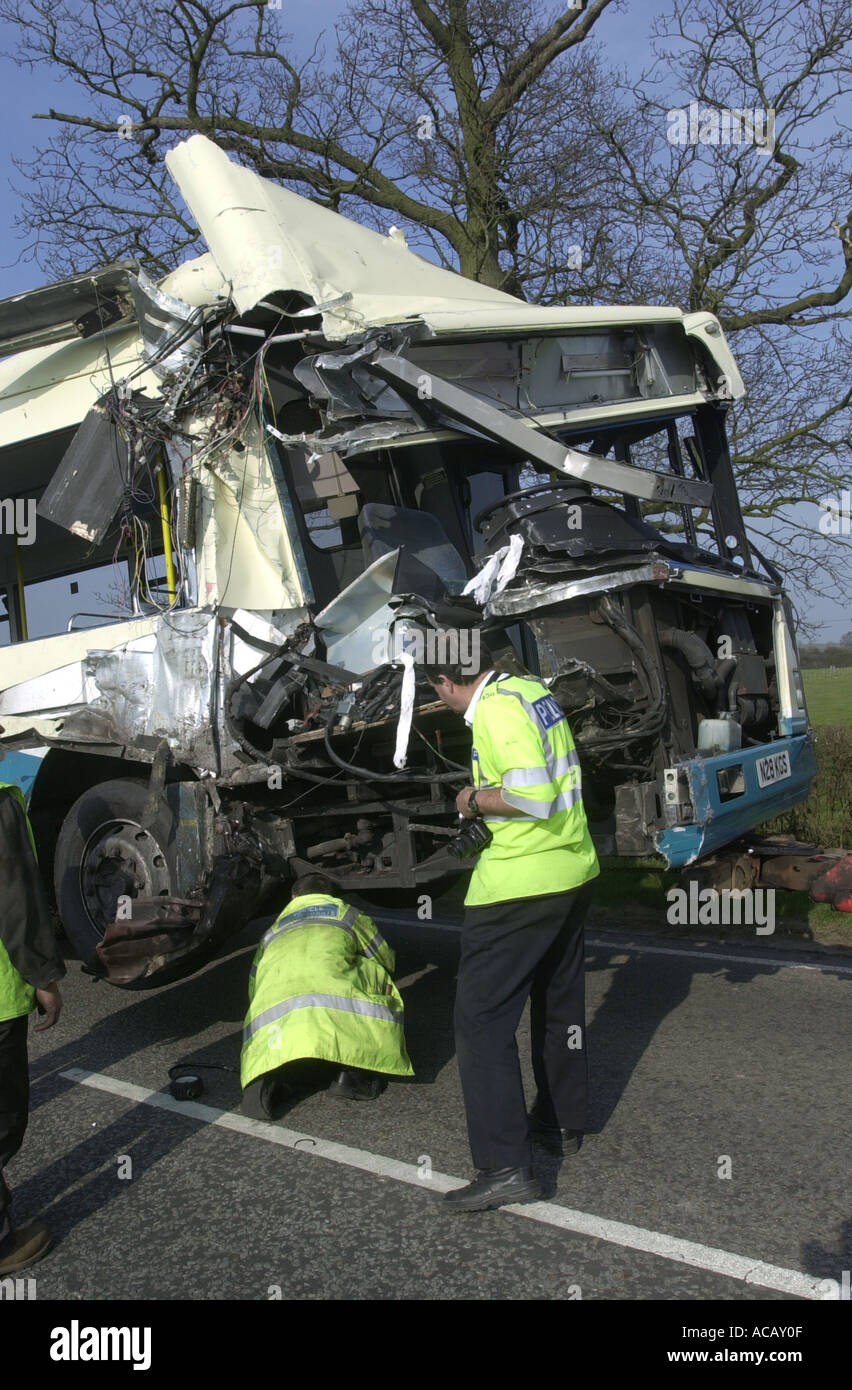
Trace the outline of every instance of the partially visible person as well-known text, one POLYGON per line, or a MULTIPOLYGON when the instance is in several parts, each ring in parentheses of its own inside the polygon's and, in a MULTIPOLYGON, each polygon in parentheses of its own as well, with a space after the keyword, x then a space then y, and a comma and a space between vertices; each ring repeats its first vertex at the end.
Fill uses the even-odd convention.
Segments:
POLYGON ((331 880, 319 872, 300 877, 292 886, 290 902, 261 940, 250 972, 249 1007, 244 1026, 241 1065, 244 1113, 254 1118, 277 1118, 299 1092, 325 1084, 332 1096, 365 1101, 380 1095, 387 1075, 414 1075, 405 1046, 402 999, 392 979, 396 956, 369 917, 336 895, 331 880))
POLYGON ((45 1019, 35 1029, 40 1032, 56 1024, 63 1004, 57 981, 65 975, 65 967, 58 950, 51 915, 36 859, 34 842, 23 796, 18 787, 0 782, 0 1278, 36 1264, 49 1250, 54 1240, 50 1231, 41 1221, 13 1228, 10 1211, 11 1195, 2 1169, 20 1151, 28 1124, 29 1074, 27 1042, 29 1014, 37 1008, 45 1019))

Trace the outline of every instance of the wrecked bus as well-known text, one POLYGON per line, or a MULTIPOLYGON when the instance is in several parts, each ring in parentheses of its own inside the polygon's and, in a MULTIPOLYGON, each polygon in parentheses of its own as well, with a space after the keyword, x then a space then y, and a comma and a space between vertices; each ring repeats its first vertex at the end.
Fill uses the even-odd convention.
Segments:
POLYGON ((5 612, 0 657, 0 777, 25 789, 40 855, 66 934, 91 970, 126 986, 153 986, 192 970, 256 909, 266 886, 316 866, 372 902, 448 881, 456 788, 468 780, 468 732, 419 680, 404 714, 413 678, 403 654, 430 632, 484 630, 502 669, 537 674, 567 714, 581 758, 585 804, 599 852, 693 864, 806 796, 816 769, 789 604, 778 573, 753 547, 743 527, 724 422, 744 386, 716 317, 667 307, 537 307, 413 255, 396 229, 385 237, 242 169, 206 138, 194 135, 167 155, 167 165, 209 248, 155 284, 128 261, 0 302, 3 532, 0 541, 5 612))

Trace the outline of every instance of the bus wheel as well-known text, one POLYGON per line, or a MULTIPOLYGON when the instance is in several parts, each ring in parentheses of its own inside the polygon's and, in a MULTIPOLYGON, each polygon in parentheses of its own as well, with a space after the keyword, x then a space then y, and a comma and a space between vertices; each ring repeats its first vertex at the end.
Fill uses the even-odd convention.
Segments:
POLYGON ((148 805, 149 788, 144 781, 122 779, 100 783, 83 794, 71 807, 60 830, 54 862, 54 881, 58 910, 67 936, 82 960, 88 960, 117 914, 120 898, 174 896, 176 892, 175 817, 164 797, 151 820, 148 805))

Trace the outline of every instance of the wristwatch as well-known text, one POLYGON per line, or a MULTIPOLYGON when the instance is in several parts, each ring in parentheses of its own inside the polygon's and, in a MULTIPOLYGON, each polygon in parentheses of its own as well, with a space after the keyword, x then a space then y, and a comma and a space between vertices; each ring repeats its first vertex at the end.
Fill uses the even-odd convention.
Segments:
POLYGON ((476 800, 476 793, 474 789, 471 793, 468 799, 468 809, 472 811, 476 815, 480 815, 480 808, 476 800))

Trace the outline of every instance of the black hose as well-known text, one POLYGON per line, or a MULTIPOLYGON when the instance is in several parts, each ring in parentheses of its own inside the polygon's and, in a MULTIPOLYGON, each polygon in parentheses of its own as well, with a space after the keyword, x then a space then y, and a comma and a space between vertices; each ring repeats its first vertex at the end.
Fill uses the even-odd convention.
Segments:
POLYGON ((330 728, 337 716, 335 712, 326 725, 324 732, 324 741, 327 754, 338 767, 364 780, 379 782, 421 782, 429 784, 437 782, 460 781, 459 772, 418 774, 403 770, 390 774, 383 774, 348 763, 337 755, 331 746, 330 739, 330 728))
POLYGON ((692 678, 708 701, 718 704, 722 684, 711 650, 701 638, 695 633, 672 627, 661 628, 657 629, 660 645, 678 651, 685 659, 689 667, 692 678))
POLYGON ((621 746, 642 738, 649 737, 662 731, 667 718, 667 701, 659 673, 654 663, 648 661, 646 648, 639 634, 627 621, 617 606, 608 595, 603 595, 596 606, 601 616, 621 637, 635 655, 640 674, 642 675, 651 707, 643 712, 633 727, 623 727, 610 733, 598 734, 584 739, 582 731, 578 731, 577 742, 580 749, 587 752, 614 746, 621 746))
POLYGON ((329 785, 333 783, 336 787, 343 787, 354 784, 339 780, 339 774, 334 774, 330 776, 324 776, 311 772, 287 762, 282 762, 280 765, 282 769, 286 773, 319 785, 329 785))
POLYGON ((427 739, 416 727, 412 726, 414 732, 429 749, 449 767, 455 769, 466 777, 470 775, 470 770, 468 766, 458 764, 446 756, 427 739))

